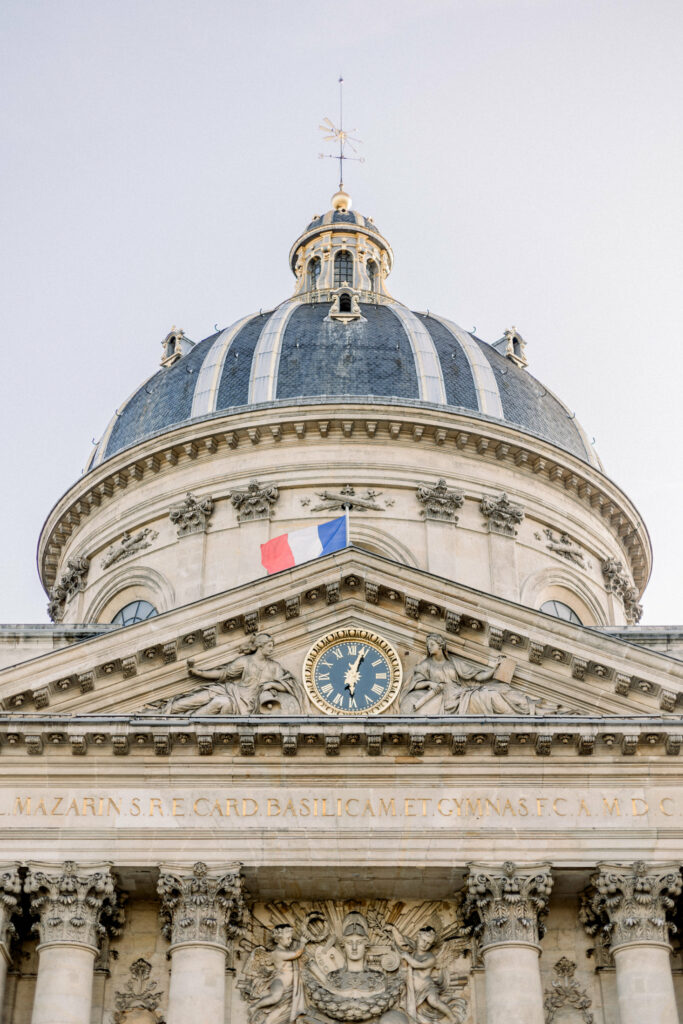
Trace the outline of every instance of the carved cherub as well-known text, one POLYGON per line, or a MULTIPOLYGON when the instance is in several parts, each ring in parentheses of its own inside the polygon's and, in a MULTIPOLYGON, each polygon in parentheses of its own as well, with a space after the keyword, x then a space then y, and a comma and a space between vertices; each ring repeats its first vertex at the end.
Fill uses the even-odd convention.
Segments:
POLYGON ((300 978, 299 962, 305 947, 305 940, 294 941, 294 929, 290 924, 280 923, 273 928, 271 934, 273 948, 267 949, 262 946, 255 947, 247 960, 244 974, 249 983, 245 987, 245 998, 253 1002, 249 1009, 249 1019, 252 1024, 289 1024, 299 1016, 304 1007, 300 978))
POLYGON ((467 1001, 460 997, 452 998, 452 989, 442 963, 440 965, 437 947, 437 932, 430 924, 420 929, 414 939, 407 938, 395 925, 388 925, 389 930, 393 938, 398 953, 406 965, 406 1009, 412 1021, 429 1022, 434 1020, 434 1016, 424 1012, 425 1005, 436 1011, 451 1024, 461 1024, 467 1009, 467 1001), (444 1001, 444 996, 451 997, 451 1006, 444 1001))

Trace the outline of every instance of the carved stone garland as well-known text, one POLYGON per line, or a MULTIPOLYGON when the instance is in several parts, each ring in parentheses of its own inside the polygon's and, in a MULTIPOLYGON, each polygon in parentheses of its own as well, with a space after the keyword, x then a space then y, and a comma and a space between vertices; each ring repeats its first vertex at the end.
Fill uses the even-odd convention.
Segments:
POLYGON ((418 486, 416 494, 417 498, 424 506, 422 513, 425 519, 437 520, 457 524, 458 520, 457 510, 463 507, 464 501, 464 495, 462 491, 448 487, 445 480, 441 477, 435 486, 418 486))
POLYGON ((239 523, 253 520, 270 519, 274 507, 279 497, 279 490, 276 485, 260 484, 257 480, 252 480, 246 489, 234 489, 229 494, 230 500, 237 513, 237 519, 239 523))
POLYGON ((480 506, 481 513, 488 522, 490 532, 512 537, 517 535, 516 526, 520 524, 524 518, 524 510, 521 505, 511 502, 505 492, 497 497, 485 496, 481 499, 480 506))
POLYGON ((88 557, 83 556, 67 560, 67 567, 59 581, 49 592, 50 599, 47 608, 51 620, 57 622, 61 621, 64 615, 66 603, 72 599, 77 593, 84 590, 90 563, 88 557))
POLYGON ((609 558, 602 561, 602 572, 607 592, 615 594, 622 601, 626 618, 629 624, 635 624, 639 622, 642 616, 643 609, 637 600, 638 592, 625 570, 623 564, 619 559, 609 558))
POLYGON ((245 912, 243 883, 238 866, 219 874, 211 874, 206 864, 198 861, 192 868, 166 871, 160 875, 157 888, 161 901, 160 915, 163 933, 173 945, 186 942, 209 942, 223 945, 235 935, 242 922, 245 912))
POLYGON ((151 964, 143 958, 139 958, 130 965, 129 973, 131 977, 126 983, 124 992, 115 992, 115 1001, 114 1024, 123 1024, 131 1019, 134 1011, 146 1011, 150 1022, 162 1023, 162 1014, 158 1008, 164 991, 158 989, 157 982, 149 979, 151 971, 151 964))
POLYGON ((53 873, 42 869, 40 865, 32 866, 25 882, 25 892, 34 895, 30 905, 32 914, 39 918, 32 928, 39 933, 40 944, 57 942, 78 943, 97 948, 105 934, 118 934, 123 920, 122 908, 118 907, 114 881, 109 866, 104 864, 80 868, 74 862, 66 861, 60 872, 53 873))
POLYGON ((544 1002, 545 1020, 546 1024, 554 1024, 557 1018, 558 1012, 567 1007, 576 1010, 585 1024, 593 1024, 594 1016, 589 1011, 592 1001, 581 987, 574 977, 577 964, 563 957, 553 965, 555 977, 552 981, 550 989, 546 989, 544 1002))
POLYGON ((467 880, 466 896, 463 909, 470 933, 477 939, 480 948, 499 943, 522 942, 537 945, 543 934, 542 918, 547 914, 549 899, 553 884, 549 865, 545 864, 532 867, 518 867, 511 862, 505 862, 500 870, 472 864, 467 880))
POLYGON ((179 504, 171 506, 169 513, 169 517, 172 523, 177 526, 177 534, 178 538, 191 534, 205 532, 207 528, 209 519, 214 509, 214 502, 211 497, 197 498, 192 492, 188 492, 185 499, 179 504))
POLYGON ((677 865, 673 864, 649 867, 641 860, 629 866, 602 865, 591 881, 591 885, 583 897, 578 917, 589 935, 598 937, 598 942, 603 948, 609 943, 610 949, 633 942, 647 942, 668 944, 670 931, 673 926, 671 916, 676 900, 683 888, 683 880, 677 865))

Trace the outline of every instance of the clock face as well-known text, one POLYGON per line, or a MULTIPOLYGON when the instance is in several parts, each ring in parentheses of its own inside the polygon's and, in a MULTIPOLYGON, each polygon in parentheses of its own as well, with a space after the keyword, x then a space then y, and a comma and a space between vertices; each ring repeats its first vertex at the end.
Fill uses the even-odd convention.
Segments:
POLYGON ((314 705, 326 714, 347 715, 361 715, 376 714, 385 710, 395 699, 401 684, 401 665, 394 648, 380 636, 367 630, 348 628, 334 631, 321 638, 310 650, 305 659, 303 677, 307 692, 314 705))

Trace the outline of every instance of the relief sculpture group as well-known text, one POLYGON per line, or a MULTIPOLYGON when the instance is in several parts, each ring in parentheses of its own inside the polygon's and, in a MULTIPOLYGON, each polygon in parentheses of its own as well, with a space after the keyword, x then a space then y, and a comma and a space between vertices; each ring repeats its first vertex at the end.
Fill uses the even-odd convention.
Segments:
MULTIPOLYGON (((426 657, 419 661, 402 686, 391 711, 404 715, 440 716, 486 716, 499 715, 538 716, 576 713, 571 709, 539 697, 532 697, 500 677, 506 667, 514 670, 514 661, 500 657, 491 667, 455 655, 448 650, 446 638, 437 632, 426 636, 426 657)), ((192 716, 234 716, 260 714, 302 715, 311 713, 311 703, 302 683, 273 656, 274 642, 270 633, 256 633, 243 643, 236 658, 214 668, 199 669, 192 658, 186 662, 190 677, 204 681, 203 685, 165 700, 158 700, 147 706, 149 711, 192 716)))
POLYGON ((412 935, 392 922, 401 918, 402 905, 380 901, 366 913, 356 909, 345 912, 337 905, 308 912, 295 925, 285 920, 265 930, 265 943, 251 947, 238 985, 249 1006, 249 1024, 289 1024, 299 1019, 302 1024, 331 1024, 335 1022, 375 1022, 381 1024, 458 1024, 466 1017, 467 1001, 461 994, 467 978, 454 970, 454 963, 464 950, 457 922, 445 927, 438 915, 427 919, 424 906, 412 909, 405 915, 416 929, 412 935))

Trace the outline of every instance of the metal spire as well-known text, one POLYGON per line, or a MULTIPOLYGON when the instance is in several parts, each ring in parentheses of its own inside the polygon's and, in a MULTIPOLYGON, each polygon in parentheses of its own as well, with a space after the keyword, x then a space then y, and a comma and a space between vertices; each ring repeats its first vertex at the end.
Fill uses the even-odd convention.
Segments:
POLYGON ((353 153, 357 153, 356 145, 361 144, 361 140, 353 136, 354 128, 348 133, 343 127, 343 78, 340 74, 339 80, 339 128, 328 118, 324 118, 322 123, 318 128, 325 133, 324 141, 339 142, 339 151, 337 155, 320 153, 319 158, 331 158, 339 161, 339 191, 344 192, 343 175, 343 160, 353 160, 359 162, 364 162, 364 158, 357 156, 347 156, 344 147, 349 146, 353 153))

